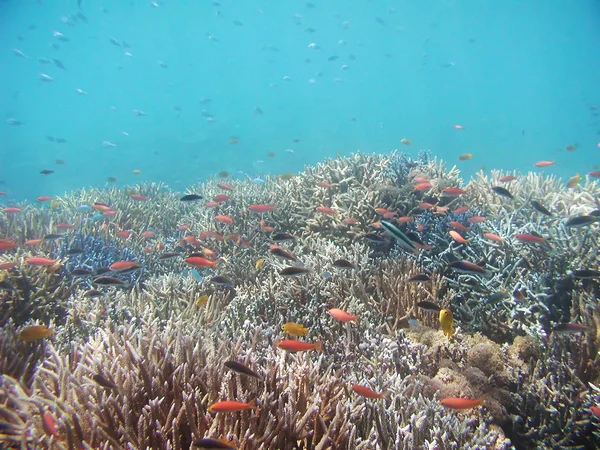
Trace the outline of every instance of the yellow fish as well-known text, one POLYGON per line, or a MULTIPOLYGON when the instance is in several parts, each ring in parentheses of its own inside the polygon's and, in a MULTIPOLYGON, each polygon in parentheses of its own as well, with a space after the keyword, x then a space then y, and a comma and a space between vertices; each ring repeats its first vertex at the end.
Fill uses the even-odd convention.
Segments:
POLYGON ((201 307, 205 306, 209 299, 209 296, 207 295, 203 295, 199 297, 195 302, 196 307, 200 308, 201 307))
POLYGON ((460 154, 459 159, 460 161, 464 161, 469 160, 473 158, 473 154, 471 153, 460 154))
POLYGON ((134 169, 132 172, 133 174, 138 175, 142 173, 141 170, 137 169, 134 169))
POLYGON ((404 138, 400 140, 401 143, 405 145, 410 145, 413 143, 408 139, 404 138))
POLYGON ((23 328, 20 332, 17 337, 21 340, 28 343, 33 341, 38 340, 49 337, 52 333, 52 329, 45 326, 35 325, 23 328))
POLYGON ((282 325, 282 330, 289 335, 298 337, 300 336, 304 336, 310 331, 301 324, 296 323, 292 322, 289 322, 282 325))
POLYGON ((261 269, 264 263, 264 259, 258 259, 255 265, 255 270, 257 270, 257 271, 261 269))
POLYGON ((573 188, 578 185, 581 180, 582 180, 582 176, 578 173, 576 175, 569 179, 569 180, 567 183, 567 188, 573 188))
POLYGON ((56 200, 53 200, 50 205, 51 209, 55 209, 60 206, 60 201, 56 200))
POLYGON ((454 332, 453 327, 453 315, 450 309, 441 309, 439 317, 440 325, 443 331, 444 335, 448 336, 450 339, 454 332))

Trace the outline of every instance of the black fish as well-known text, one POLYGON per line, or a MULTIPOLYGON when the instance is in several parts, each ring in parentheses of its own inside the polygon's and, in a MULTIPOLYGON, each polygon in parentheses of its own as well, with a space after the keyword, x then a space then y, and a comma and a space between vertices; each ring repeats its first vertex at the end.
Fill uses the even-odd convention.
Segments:
POLYGON ((589 269, 581 269, 577 270, 573 270, 573 276, 576 278, 586 279, 599 278, 600 276, 600 271, 589 269))
POLYGON ((65 236, 62 234, 49 234, 43 237, 44 240, 49 240, 47 241, 53 240, 57 240, 62 238, 65 236))
POLYGON ((588 327, 578 323, 559 323, 551 330, 555 333, 571 333, 584 332, 589 330, 588 327))
POLYGON ((590 225, 600 220, 599 217, 588 215, 581 216, 573 217, 566 222, 565 226, 568 227, 576 227, 576 228, 585 226, 590 225))
POLYGON ((216 276, 211 279, 212 284, 217 284, 217 285, 229 287, 234 288, 235 286, 233 282, 228 278, 224 276, 216 276))
POLYGON ((297 239, 292 235, 287 233, 279 232, 281 233, 277 233, 272 236, 271 237, 272 240, 276 242, 287 241, 297 239))
POLYGON ((50 136, 46 136, 46 139, 50 142, 54 142, 54 137, 50 136))
POLYGON ((475 264, 468 261, 463 260, 461 261, 455 261, 449 264, 448 267, 460 273, 468 274, 472 274, 489 275, 489 272, 483 268, 475 264))
POLYGON ((91 289, 84 293, 84 296, 88 298, 92 298, 102 296, 103 294, 102 292, 96 289, 91 289))
POLYGON ((339 259, 335 261, 334 260, 333 264, 335 267, 347 269, 356 269, 355 265, 349 261, 345 259, 339 259))
POLYGON ((380 222, 383 228, 395 237, 400 246, 409 251, 413 251, 417 249, 413 241, 397 227, 393 224, 382 219, 380 222))
POLYGON ((364 235, 364 238, 372 242, 377 243, 385 243, 387 242, 386 239, 375 233, 369 233, 364 235))
POLYGON ((417 307, 418 307, 426 311, 433 312, 439 312, 442 308, 438 305, 435 303, 428 301, 422 301, 417 303, 417 307))
POLYGON ((94 273, 97 275, 101 275, 112 271, 111 270, 109 267, 102 267, 94 270, 94 273))
POLYGON ((531 204, 534 209, 542 214, 549 216, 552 216, 552 213, 542 205, 539 201, 535 200, 533 200, 532 199, 531 204))
POLYGON ((95 374, 92 378, 93 380, 101 386, 109 389, 118 390, 118 386, 113 382, 109 380, 103 376, 99 374, 95 374))
POLYGON ((599 209, 591 211, 588 215, 596 217, 600 217, 600 210, 599 209))
POLYGON ((408 281, 409 282, 427 282, 431 281, 430 277, 425 274, 418 274, 414 276, 409 278, 408 281))
POLYGON ((62 138, 55 138, 55 142, 60 143, 58 144, 66 143, 67 141, 66 139, 62 138))
POLYGON ((161 260, 165 260, 170 259, 181 255, 177 252, 164 252, 163 254, 159 255, 158 259, 161 260))
POLYGON ((196 194, 187 194, 180 198, 180 201, 188 202, 189 201, 194 201, 203 199, 203 196, 196 194))
POLYGON ((203 449, 232 450, 235 450, 235 448, 222 442, 221 441, 209 438, 204 438, 194 441, 191 446, 198 448, 203 449))
POLYGON ((91 270, 83 268, 76 268, 71 271, 71 275, 76 276, 89 276, 93 275, 93 272, 91 270))
POLYGON ((507 198, 512 199, 514 198, 512 194, 506 189, 500 186, 493 186, 492 189, 495 193, 501 196, 507 198))
POLYGON ((57 59, 52 59, 53 62, 58 68, 66 71, 67 70, 66 68, 61 61, 57 59))
POLYGON ((282 276, 291 277, 295 276, 299 276, 307 273, 311 271, 310 270, 304 267, 294 266, 290 266, 281 270, 279 273, 282 276))
POLYGON ((107 276, 99 276, 101 277, 97 277, 92 280, 92 284, 96 285, 105 286, 125 286, 126 282, 115 277, 107 276))
POLYGON ((45 169, 41 171, 40 170, 40 174, 44 175, 48 175, 54 173, 54 171, 53 170, 45 169))
POLYGON ((297 258, 289 252, 277 246, 274 246, 270 248, 270 253, 281 258, 293 261, 297 261, 297 258))
POLYGON ((232 360, 224 362, 224 366, 227 368, 235 372, 253 377, 259 379, 263 378, 259 374, 255 372, 243 364, 232 360))
POLYGON ((14 286, 9 282, 7 280, 3 280, 1 281, 0 282, 0 289, 9 291, 13 291, 14 290, 14 286))
POLYGON ((78 255, 84 253, 84 250, 79 248, 72 248, 68 250, 67 250, 66 254, 69 255, 78 255))
POLYGON ((328 59, 329 62, 332 62, 337 60, 338 58, 339 60, 339 56, 333 55, 335 56, 330 56, 328 59))

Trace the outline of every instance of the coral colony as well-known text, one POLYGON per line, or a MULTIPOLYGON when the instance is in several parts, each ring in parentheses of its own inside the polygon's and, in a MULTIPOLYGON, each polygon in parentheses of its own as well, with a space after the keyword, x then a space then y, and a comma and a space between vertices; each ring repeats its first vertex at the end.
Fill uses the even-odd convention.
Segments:
POLYGON ((570 189, 551 176, 494 172, 463 182, 458 171, 423 153, 417 158, 395 153, 331 159, 294 176, 265 177, 264 183, 232 179, 208 180, 179 195, 160 185, 84 190, 59 198, 44 198, 35 204, 5 205, 0 218, 0 371, 0 439, 2 448, 87 449, 475 449, 598 448, 600 310, 597 305, 599 184, 589 179, 570 189))

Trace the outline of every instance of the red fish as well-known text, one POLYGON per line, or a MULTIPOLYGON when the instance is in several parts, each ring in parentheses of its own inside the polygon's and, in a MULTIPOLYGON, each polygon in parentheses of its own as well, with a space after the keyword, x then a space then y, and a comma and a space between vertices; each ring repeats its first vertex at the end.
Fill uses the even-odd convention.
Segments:
POLYGON ((466 213, 469 209, 469 208, 465 206, 461 206, 461 207, 456 208, 454 212, 457 214, 461 214, 466 213))
POLYGON ((466 232, 470 230, 470 228, 466 226, 459 222, 455 221, 451 221, 450 224, 453 227, 459 230, 466 232))
POLYGON ((413 220, 415 219, 411 216, 403 216, 398 218, 397 217, 397 222, 400 223, 407 223, 415 221, 413 220))
POLYGON ((342 322, 346 322, 355 321, 357 322, 358 316, 349 314, 349 313, 343 310, 336 308, 332 308, 328 310, 328 312, 333 318, 342 322))
POLYGON ((178 225, 178 227, 177 227, 179 231, 185 231, 189 230, 189 225, 187 224, 181 224, 183 225, 178 225))
POLYGON ((0 252, 12 249, 17 248, 17 244, 13 241, 9 240, 0 240, 0 252))
POLYGON ((523 233, 519 234, 516 234, 515 237, 519 242, 531 244, 539 244, 546 247, 550 247, 550 246, 544 238, 533 234, 523 233))
POLYGON ((57 230, 58 229, 73 229, 74 227, 74 225, 73 224, 65 223, 60 223, 56 225, 57 230))
POLYGON ((498 181, 501 182, 509 182, 517 179, 516 178, 516 177, 511 175, 508 175, 500 177, 498 181))
POLYGON ((248 209, 253 212, 262 214, 268 212, 272 211, 277 208, 276 207, 275 205, 261 204, 253 204, 255 205, 250 205, 248 209))
POLYGON ((233 219, 229 216, 223 215, 217 215, 216 217, 215 215, 215 220, 222 223, 227 224, 231 224, 233 223, 233 219))
POLYGON ((142 201, 147 201, 148 199, 149 198, 145 196, 140 194, 133 194, 129 197, 135 200, 142 201))
POLYGON ((329 215, 333 215, 337 214, 337 212, 331 208, 324 206, 319 206, 315 208, 316 210, 316 211, 329 215))
POLYGON ((245 403, 234 401, 223 401, 212 404, 208 409, 209 411, 218 412, 236 412, 251 409, 255 410, 259 409, 255 405, 255 398, 249 402, 245 403))
POLYGON ((315 350, 322 353, 322 344, 320 340, 315 343, 306 342, 295 340, 280 340, 276 345, 277 347, 290 352, 295 352, 315 350))
POLYGON ((2 209, 6 213, 17 213, 22 211, 22 209, 17 207, 6 207, 2 209))
POLYGON ((205 204, 206 207, 213 208, 219 206, 219 203, 215 201, 210 201, 205 204))
POLYGON ((419 183, 415 185, 413 191, 422 191, 430 189, 432 187, 431 183, 427 182, 422 182, 424 183, 419 183))
POLYGON ((468 192, 464 190, 456 187, 448 187, 444 189, 443 188, 442 193, 447 197, 457 197, 459 196, 467 193, 468 192))
POLYGON ((364 397, 372 399, 379 399, 384 398, 384 394, 382 393, 378 393, 365 386, 364 386, 356 384, 352 386, 352 388, 356 393, 364 397))
POLYGON ((467 221, 471 223, 483 223, 487 221, 487 219, 483 217, 479 216, 473 216, 467 219, 467 221))
POLYGON ((25 246, 34 246, 39 244, 44 240, 40 239, 29 239, 31 240, 26 240, 24 243, 25 246))
POLYGON ((116 236, 124 240, 127 240, 131 235, 131 233, 130 232, 126 230, 122 230, 115 233, 116 236))
POLYGON ((217 186, 222 189, 225 190, 229 191, 233 191, 233 187, 225 183, 218 183, 217 186))
POLYGON ((42 257, 32 257, 30 258, 26 258, 25 261, 27 264, 37 266, 51 266, 55 264, 58 260, 59 259, 55 259, 53 260, 48 258, 42 257))
POLYGON ((458 398, 445 398, 440 400, 440 403, 444 406, 453 409, 459 410, 472 408, 483 404, 484 397, 482 397, 478 399, 458 398))
POLYGON ((346 218, 342 220, 342 224, 343 223, 346 225, 355 225, 360 223, 360 222, 357 218, 349 217, 351 218, 346 218))
POLYGON ((600 419, 600 408, 596 406, 592 406, 591 405, 590 410, 594 416, 598 419, 600 419))
POLYGON ((588 175, 589 176, 593 178, 600 178, 600 171, 591 171, 593 172, 589 172, 588 175))
POLYGON ((217 261, 210 261, 210 260, 203 257, 197 256, 193 256, 186 258, 184 261, 188 264, 195 267, 207 267, 211 268, 217 265, 217 261))
POLYGON ((466 239, 456 231, 452 230, 450 230, 449 233, 450 235, 456 242, 464 244, 468 243, 469 241, 470 240, 466 239))
POLYGON ((42 202, 53 200, 55 198, 52 196, 40 196, 35 200, 42 202))
POLYGON ((316 184, 319 187, 326 188, 330 188, 334 186, 334 185, 325 181, 321 181, 316 184))
POLYGON ((151 230, 147 230, 143 232, 142 235, 145 238, 149 238, 155 235, 155 232, 151 230))
POLYGON ((17 263, 15 262, 7 262, 3 263, 0 263, 0 270, 8 270, 13 268, 17 266, 17 263))
POLYGON ((46 433, 46 434, 54 436, 56 438, 58 438, 58 434, 56 429, 54 420, 51 414, 47 412, 43 415, 42 419, 43 429, 46 433))
POLYGON ((554 165, 555 165, 555 161, 541 160, 543 161, 539 161, 534 164, 535 167, 542 168, 548 167, 554 165))
POLYGON ((116 215, 118 211, 110 209, 102 212, 103 216, 107 217, 111 217, 116 215))
POLYGON ((483 234, 487 239, 501 243, 504 242, 503 238, 493 233, 487 232, 483 234))
POLYGON ((226 201, 229 199, 229 196, 224 194, 220 194, 213 197, 213 201, 218 203, 226 201))
POLYGON ((117 271, 115 272, 130 270, 136 268, 136 269, 141 267, 137 262, 131 261, 119 261, 114 263, 109 267, 112 271, 117 271))

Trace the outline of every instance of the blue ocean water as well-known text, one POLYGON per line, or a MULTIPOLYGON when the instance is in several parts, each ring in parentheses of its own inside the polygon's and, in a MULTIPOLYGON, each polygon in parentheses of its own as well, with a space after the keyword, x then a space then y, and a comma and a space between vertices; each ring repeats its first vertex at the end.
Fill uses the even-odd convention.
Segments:
POLYGON ((467 177, 482 167, 528 171, 540 159, 556 160, 557 166, 547 170, 564 177, 593 170, 600 140, 600 94, 596 86, 600 65, 597 44, 600 40, 600 3, 595 0, 538 2, 529 0, 483 1, 278 1, 114 1, 76 0, 27 2, 7 0, 0 2, 0 94, 3 119, 0 130, 0 190, 17 200, 59 194, 85 186, 105 186, 107 177, 116 177, 119 185, 161 180, 177 190, 224 170, 238 177, 296 172, 327 157, 354 152, 388 152, 396 148, 412 153, 424 148, 458 166, 467 177), (458 162, 461 153, 473 153, 473 160, 458 162), (39 80, 40 73, 52 77, 52 83, 39 80), (578 149, 568 153, 564 146, 576 144, 578 149), (48 176, 39 174, 44 168, 56 171, 48 176), (404 138, 413 142, 409 147, 399 142, 404 138), (64 159, 65 166, 52 163, 64 159))

